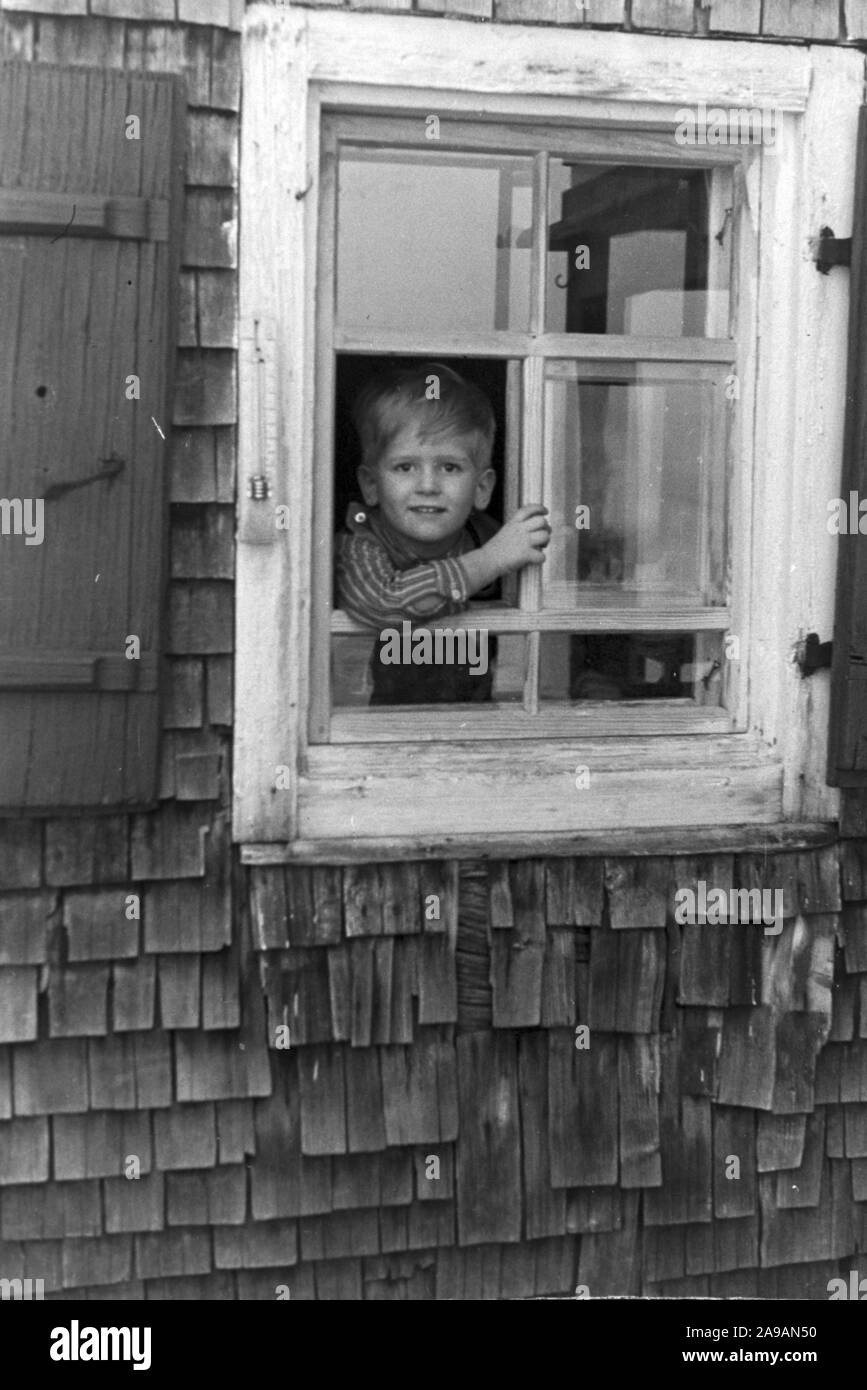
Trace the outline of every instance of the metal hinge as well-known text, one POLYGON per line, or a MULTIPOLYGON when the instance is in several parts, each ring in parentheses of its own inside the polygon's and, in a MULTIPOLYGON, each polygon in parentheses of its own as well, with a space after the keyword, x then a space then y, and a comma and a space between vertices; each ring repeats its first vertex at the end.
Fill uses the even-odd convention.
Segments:
POLYGON ((830 227, 825 226, 820 229, 819 237, 811 240, 811 247, 814 263, 821 274, 827 274, 831 267, 841 265, 847 266, 851 265, 852 237, 837 238, 830 227))
POLYGON ((831 640, 821 643, 817 633, 811 632, 797 644, 795 659, 803 677, 807 677, 811 675, 817 670, 831 667, 833 645, 831 640))

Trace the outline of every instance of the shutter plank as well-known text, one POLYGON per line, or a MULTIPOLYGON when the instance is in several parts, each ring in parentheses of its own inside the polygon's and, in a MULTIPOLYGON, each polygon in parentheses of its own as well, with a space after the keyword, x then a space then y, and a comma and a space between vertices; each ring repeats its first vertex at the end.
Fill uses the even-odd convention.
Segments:
POLYGON ((8 424, 0 455, 0 497, 44 498, 44 539, 41 545, 24 545, 24 536, 4 535, 0 547, 0 722, 5 730, 0 762, 0 810, 148 805, 157 795, 159 723, 156 672, 160 658, 168 505, 164 480, 170 373, 174 350, 183 168, 183 89, 177 78, 7 63, 0 73, 0 297, 13 308, 17 332, 0 345, 0 381, 8 424), (46 235, 68 204, 79 224, 67 232, 46 235), (126 637, 139 637, 142 661, 126 661, 126 637), (141 139, 125 139, 126 116, 139 116, 141 139), (140 400, 126 400, 125 377, 140 377, 140 400), (30 234, 9 235, 27 215, 30 234))
MULTIPOLYGON (((829 725, 828 781, 831 785, 858 786, 867 784, 867 556, 863 538, 857 533, 838 536, 838 558, 829 725)), ((853 219, 849 320, 849 355, 840 496, 849 504, 852 490, 862 499, 867 496, 867 262, 864 239, 867 228, 867 107, 862 106, 859 114, 853 219)))

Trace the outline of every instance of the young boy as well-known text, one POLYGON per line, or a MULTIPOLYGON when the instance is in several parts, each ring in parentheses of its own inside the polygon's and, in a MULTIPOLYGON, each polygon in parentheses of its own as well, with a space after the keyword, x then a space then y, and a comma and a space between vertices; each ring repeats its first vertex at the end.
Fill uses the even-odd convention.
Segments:
POLYGON ((432 628, 434 620, 465 611, 471 596, 482 596, 497 579, 528 564, 542 564, 551 533, 546 508, 535 503, 521 508, 501 527, 485 512, 497 477, 490 465, 495 428, 493 409, 484 393, 445 365, 433 362, 385 371, 365 386, 355 404, 353 417, 362 445, 362 462, 357 474, 365 505, 352 504, 336 544, 336 588, 338 605, 351 616, 381 633, 370 663, 374 686, 370 704, 454 702, 491 700, 493 670, 474 674, 469 661, 435 665, 390 664, 383 629, 399 629, 406 620, 415 628, 432 628))

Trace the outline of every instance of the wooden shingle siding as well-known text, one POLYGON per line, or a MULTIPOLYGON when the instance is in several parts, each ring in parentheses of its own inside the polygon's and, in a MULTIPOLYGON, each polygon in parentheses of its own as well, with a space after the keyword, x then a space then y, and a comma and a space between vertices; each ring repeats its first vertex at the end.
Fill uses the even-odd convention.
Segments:
MULTIPOLYGON (((635 863, 610 858, 598 875, 584 861, 488 866, 482 886, 492 947, 542 951, 547 1016, 457 1031, 464 977, 454 971, 466 919, 458 891, 456 934, 419 932, 423 886, 436 892, 437 879, 417 864, 358 870, 256 869, 248 872, 251 941, 233 927, 233 944, 169 937, 168 922, 190 914, 178 900, 147 910, 152 892, 200 891, 206 860, 195 856, 192 879, 154 883, 128 941, 110 906, 130 885, 15 889, 0 899, 21 921, 50 922, 34 954, 41 958, 57 932, 73 942, 81 963, 48 968, 46 1028, 5 1044, 12 1059, 10 1099, 0 1126, 9 1238, 31 1249, 62 1241, 58 1288, 141 1284, 164 1297, 174 1285, 210 1297, 247 1296, 295 1277, 309 1297, 537 1297, 588 1282, 594 1295, 748 1288, 770 1298, 784 1285, 816 1291, 819 1268, 855 1253, 867 1159, 867 1040, 855 1036, 853 986, 861 993, 860 918, 866 908, 859 854, 818 851, 778 861, 766 873, 790 884, 792 916, 779 936, 762 939, 761 928, 674 925, 674 887, 702 876, 721 887, 736 874, 732 858, 635 863), (833 1017, 805 1008, 810 952, 839 931, 841 944, 832 956, 833 1017), (752 1001, 732 1000, 731 952, 751 932, 760 945, 752 1001), (578 882, 598 884, 591 926, 563 926, 578 882), (416 902, 383 933, 384 909, 410 885, 416 902), (112 1036, 92 1036, 105 1022, 102 989, 113 971, 112 1036), (262 977, 269 1011, 237 1007, 262 977), (261 1284, 226 1284, 225 1272, 261 1271, 261 1284), (138 1156, 143 1178, 129 1184, 122 1169, 129 1154, 138 1156), (277 1049, 272 1029, 286 1017, 292 1045, 277 1049), (590 1046, 576 1047, 576 1026, 587 1021, 590 1046), (739 1182, 725 1179, 732 1156, 741 1163, 739 1182), (43 1180, 59 1184, 40 1204, 43 1180), (212 1227, 213 1248, 195 1236, 212 1227), (730 942, 721 956, 712 934, 730 942), (49 1170, 48 1124, 55 1130, 49 1170)), ((17 971, 28 972, 35 992, 38 962, 5 966, 17 1011, 28 997, 17 971)), ((55 876, 79 879, 70 847, 57 859, 55 876)), ((494 949, 487 966, 496 996, 499 965, 494 949)), ((759 872, 749 859, 739 866, 742 883, 759 872)))

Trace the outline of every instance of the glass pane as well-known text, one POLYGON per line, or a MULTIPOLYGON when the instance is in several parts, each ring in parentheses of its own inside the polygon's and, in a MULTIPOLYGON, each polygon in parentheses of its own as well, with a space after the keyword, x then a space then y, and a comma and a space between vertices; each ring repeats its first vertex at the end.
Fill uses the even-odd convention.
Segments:
POLYGON ((450 629, 445 617, 441 627, 406 629, 385 629, 378 635, 334 635, 331 640, 332 699, 334 707, 369 707, 505 702, 517 702, 522 699, 525 668, 523 635, 492 635, 485 629, 450 629))
POLYGON ((511 634, 501 634, 496 637, 497 651, 493 689, 494 699, 500 702, 520 702, 523 698, 523 688, 526 670, 526 640, 523 635, 511 634))
POLYGON ((723 642, 721 633, 668 633, 653 634, 639 633, 590 634, 544 633, 540 641, 540 698, 542 702, 633 700, 689 698, 700 704, 718 706, 721 702, 721 678, 723 642))
POLYGON ((552 536, 542 573, 544 607, 604 600, 606 589, 617 602, 677 597, 698 604, 722 603, 724 579, 723 528, 725 439, 725 367, 622 363, 550 364, 545 397, 545 502, 550 510, 552 536))
POLYGON ((728 315, 727 262, 730 239, 710 240, 709 206, 713 171, 590 165, 551 158, 549 165, 549 223, 546 328, 552 332, 673 336, 725 336, 728 315))
POLYGON ((340 152, 338 171, 337 284, 337 322, 342 329, 446 332, 527 331, 529 310, 532 179, 531 161, 524 158, 345 147, 340 152))

